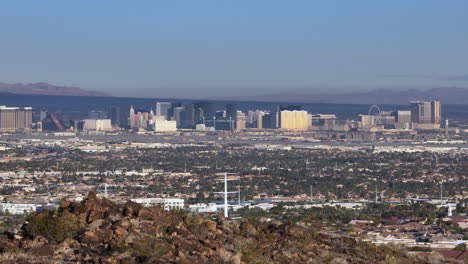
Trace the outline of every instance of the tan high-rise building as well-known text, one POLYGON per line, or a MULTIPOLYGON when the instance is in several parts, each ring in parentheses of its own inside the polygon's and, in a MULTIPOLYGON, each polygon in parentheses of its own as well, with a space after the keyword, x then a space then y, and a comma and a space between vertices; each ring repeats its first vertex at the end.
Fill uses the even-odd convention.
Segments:
POLYGON ((284 110, 280 112, 281 122, 280 127, 281 129, 300 130, 307 130, 308 128, 309 121, 308 120, 308 113, 307 111, 297 110, 290 111, 288 110, 284 110))
POLYGON ((441 120, 441 105, 440 101, 431 101, 431 120, 432 124, 439 124, 440 126, 441 120))
POLYGON ((236 116, 236 121, 237 119, 236 125, 236 129, 240 130, 245 129, 246 129, 247 117, 244 112, 240 111, 237 111, 236 116))
POLYGON ((440 128, 441 116, 441 105, 440 101, 416 101, 411 103, 411 120, 414 128, 427 128, 431 129, 436 128, 440 128))
POLYGON ((27 132, 31 130, 32 120, 32 107, 12 107, 0 106, 0 132, 27 132))

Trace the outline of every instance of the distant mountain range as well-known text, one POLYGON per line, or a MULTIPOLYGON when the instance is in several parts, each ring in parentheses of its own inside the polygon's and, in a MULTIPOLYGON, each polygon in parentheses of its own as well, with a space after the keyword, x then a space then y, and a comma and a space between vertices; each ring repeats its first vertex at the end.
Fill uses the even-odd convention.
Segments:
POLYGON ((22 94, 45 95, 75 96, 110 96, 112 95, 102 92, 90 91, 82 89, 77 87, 59 86, 54 85, 42 82, 26 84, 20 83, 11 84, 5 83, 0 82, 0 93, 22 94))
MULTIPOLYGON (((468 89, 455 87, 443 87, 424 90, 419 90, 415 89, 403 90, 379 89, 370 91, 357 92, 329 93, 297 93, 291 92, 242 96, 234 96, 227 98, 219 96, 211 99, 223 100, 246 101, 269 102, 325 103, 336 104, 399 104, 404 105, 416 100, 439 100, 444 104, 468 104, 468 89)), ((77 87, 61 86, 54 85, 42 82, 26 84, 20 83, 10 84, 0 82, 0 93, 4 93, 30 95, 47 95, 70 96, 85 96, 102 97, 111 96, 110 94, 102 92, 85 90, 77 87)))
MULTIPOLYGON (((437 88, 426 90, 418 90, 414 89, 406 90, 400 90, 396 91, 388 89, 383 89, 361 92, 349 92, 333 94, 329 93, 316 94, 310 93, 304 93, 300 94, 296 93, 286 93, 274 94, 256 95, 255 101, 293 102, 316 103, 350 104, 407 104, 411 101, 420 100, 440 100, 444 104, 468 104, 468 89, 464 88, 450 87, 445 87, 443 88, 437 88)), ((252 100, 252 97, 231 97, 232 100, 252 100)))

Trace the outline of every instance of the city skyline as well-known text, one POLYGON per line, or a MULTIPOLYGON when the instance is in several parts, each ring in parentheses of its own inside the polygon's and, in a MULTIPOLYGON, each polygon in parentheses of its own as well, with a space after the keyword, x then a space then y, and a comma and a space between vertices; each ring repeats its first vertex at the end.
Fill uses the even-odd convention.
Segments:
POLYGON ((140 263, 298 263, 399 263, 424 264, 463 263, 468 259, 468 64, 467 1, 408 0, 380 1, 371 0, 353 1, 267 0, 245 1, 135 1, 113 0, 91 1, 26 0, 1 3, 0 27, 0 263, 96 263, 107 264, 140 263))
POLYGON ((52 1, 22 1, 3 4, 4 14, 0 19, 0 32, 4 38, 0 52, 2 57, 0 82, 46 82, 111 93, 116 96, 213 98, 247 96, 251 98, 264 95, 279 94, 283 96, 329 92, 342 93, 387 88, 398 90, 415 88, 426 89, 451 86, 468 87, 466 55, 463 47, 468 45, 468 37, 457 30, 467 26, 468 20, 464 14, 468 3, 464 1, 453 1, 449 4, 437 1, 400 1, 384 2, 366 1, 359 4, 340 2, 312 2, 300 1, 293 4, 276 1, 260 1, 253 3, 223 3, 212 1, 201 3, 156 3, 144 0, 135 6, 118 1, 94 3, 92 10, 87 3, 72 3, 52 1))

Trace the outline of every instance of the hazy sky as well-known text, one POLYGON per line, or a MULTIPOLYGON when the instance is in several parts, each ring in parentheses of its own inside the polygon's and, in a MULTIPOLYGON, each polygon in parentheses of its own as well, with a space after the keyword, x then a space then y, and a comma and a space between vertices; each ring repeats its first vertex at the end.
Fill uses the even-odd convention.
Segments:
POLYGON ((443 1, 415 0, 324 1, 224 0, 119 1, 115 0, 85 1, 12 0, 0 2, 0 82, 47 82, 109 92, 118 96, 165 97, 217 97, 243 95, 277 94, 289 92, 310 94, 333 91, 367 90, 377 88, 430 88, 444 86, 468 87, 468 0, 443 1))

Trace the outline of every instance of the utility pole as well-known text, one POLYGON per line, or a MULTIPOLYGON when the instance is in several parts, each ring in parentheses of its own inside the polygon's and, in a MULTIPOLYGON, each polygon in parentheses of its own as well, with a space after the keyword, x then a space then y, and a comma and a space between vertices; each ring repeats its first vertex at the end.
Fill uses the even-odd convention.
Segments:
POLYGON ((104 198, 108 198, 108 188, 107 190, 108 185, 106 182, 104 185, 104 198))
POLYGON ((224 217, 227 218, 228 218, 229 205, 228 202, 228 194, 237 193, 239 192, 228 192, 228 181, 236 180, 240 180, 238 179, 228 179, 228 173, 224 172, 226 173, 216 174, 220 176, 224 174, 224 178, 218 179, 214 179, 217 181, 224 181, 224 192, 214 192, 220 194, 224 194, 224 217))
POLYGON ((443 181, 442 179, 440 186, 440 201, 442 205, 443 203, 443 181))
POLYGON ((240 207, 241 203, 241 196, 240 185, 240 181, 239 179, 238 190, 238 204, 240 207))
POLYGON ((378 200, 378 192, 377 185, 376 183, 375 190, 375 204, 377 204, 378 200))
POLYGON ((310 201, 312 205, 313 202, 313 185, 310 185, 310 201))

